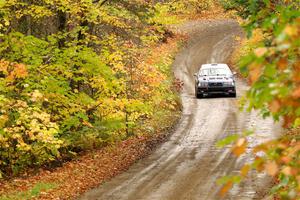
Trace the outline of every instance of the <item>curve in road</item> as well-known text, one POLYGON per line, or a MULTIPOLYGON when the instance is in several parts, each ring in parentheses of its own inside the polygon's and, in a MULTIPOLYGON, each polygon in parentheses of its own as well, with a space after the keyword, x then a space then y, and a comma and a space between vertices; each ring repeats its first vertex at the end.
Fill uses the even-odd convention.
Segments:
MULTIPOLYGON (((253 146, 264 141, 274 138, 280 134, 280 126, 269 119, 263 119, 255 112, 250 113, 239 111, 238 106, 238 100, 233 98, 211 98, 198 100, 194 96, 194 80, 193 75, 203 63, 209 63, 213 62, 220 63, 227 61, 236 43, 235 36, 242 36, 242 30, 236 22, 231 20, 220 20, 216 21, 196 21, 187 23, 176 30, 190 35, 189 43, 177 56, 174 65, 174 75, 185 83, 182 94, 183 114, 181 119, 169 141, 160 146, 152 155, 138 162, 127 171, 108 182, 82 196, 80 200, 212 200, 221 199, 217 192, 221 189, 216 183, 217 179, 225 175, 238 173, 241 166, 253 159, 250 153, 253 146), (230 148, 219 149, 215 145, 217 141, 231 134, 239 133, 249 129, 256 129, 256 134, 250 138, 250 144, 244 156, 237 158, 230 153, 230 148)), ((233 189, 224 199, 244 200, 261 199, 261 195, 269 184, 269 181, 264 174, 258 174, 252 171, 249 179, 233 189)), ((237 80, 238 95, 241 96, 247 89, 247 84, 241 80, 237 80)))

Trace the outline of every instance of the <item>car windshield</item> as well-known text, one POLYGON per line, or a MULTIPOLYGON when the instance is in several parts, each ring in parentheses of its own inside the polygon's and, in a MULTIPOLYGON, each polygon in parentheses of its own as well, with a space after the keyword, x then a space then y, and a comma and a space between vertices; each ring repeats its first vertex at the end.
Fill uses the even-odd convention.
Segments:
POLYGON ((231 75, 231 71, 229 69, 223 68, 207 68, 209 69, 204 69, 200 70, 200 76, 210 76, 225 75, 231 75))

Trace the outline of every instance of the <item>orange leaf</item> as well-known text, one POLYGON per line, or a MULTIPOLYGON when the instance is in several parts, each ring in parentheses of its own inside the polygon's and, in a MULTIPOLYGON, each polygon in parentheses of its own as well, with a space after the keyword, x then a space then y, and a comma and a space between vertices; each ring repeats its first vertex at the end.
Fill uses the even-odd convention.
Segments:
POLYGON ((8 62, 4 60, 0 60, 0 71, 6 73, 7 73, 9 65, 9 62, 8 62))
POLYGON ((247 142, 245 138, 241 138, 241 140, 240 138, 232 149, 233 154, 237 156, 238 157, 244 153, 245 153, 247 145, 247 142))
POLYGON ((250 165, 244 165, 241 170, 241 175, 242 177, 246 177, 251 168, 250 169, 250 165))
POLYGON ((86 121, 83 121, 82 124, 91 128, 93 128, 93 125, 90 123, 86 121))
POLYGON ((288 64, 288 60, 285 58, 281 58, 278 62, 278 68, 281 70, 285 70, 287 68, 288 64))
POLYGON ((282 162, 286 164, 290 162, 291 162, 292 158, 288 156, 283 156, 285 157, 281 157, 281 162, 282 162))
POLYGON ((300 71, 300 61, 296 61, 293 65, 294 70, 299 71, 300 71))
POLYGON ((262 172, 264 170, 263 161, 260 157, 255 157, 255 161, 257 164, 256 169, 258 172, 262 172))
POLYGON ((16 79, 17 78, 22 78, 26 77, 28 73, 27 74, 27 70, 25 66, 26 65, 20 64, 15 64, 15 68, 14 70, 16 79))
POLYGON ((254 54, 258 57, 263 57, 261 56, 265 55, 268 50, 266 47, 262 47, 258 48, 254 50, 254 54))
POLYGON ((292 156, 296 154, 300 151, 300 144, 298 143, 296 143, 291 149, 289 152, 289 156, 292 156))
POLYGON ((255 64, 251 64, 249 67, 249 77, 250 83, 253 83, 257 81, 261 75, 261 65, 259 64, 253 63, 255 64))
POLYGON ((284 30, 284 31, 288 36, 292 37, 297 35, 298 31, 297 27, 291 26, 292 25, 287 25, 284 30))
POLYGON ((284 150, 284 149, 288 148, 288 144, 283 142, 282 142, 278 144, 277 147, 284 150))
POLYGON ((220 196, 224 197, 233 186, 233 184, 231 181, 227 183, 221 188, 220 192, 220 196))
POLYGON ((292 174, 292 168, 288 166, 287 166, 282 169, 282 173, 288 176, 291 176, 292 174))
POLYGON ((266 145, 262 144, 261 145, 255 146, 253 150, 253 152, 254 154, 259 152, 263 152, 267 150, 267 149, 266 145))
POLYGON ((295 89, 292 94, 292 97, 296 98, 300 98, 300 87, 299 87, 295 89))
POLYGON ((236 146, 242 146, 247 142, 245 138, 241 138, 237 141, 236 146))
POLYGON ((284 122, 283 126, 286 128, 290 127, 293 123, 295 118, 296 117, 289 116, 287 115, 282 118, 284 118, 284 122))
POLYGON ((296 82, 300 82, 300 73, 295 73, 293 76, 293 81, 296 82))
POLYGON ((277 174, 279 169, 278 170, 278 166, 277 163, 273 161, 274 162, 270 162, 266 163, 265 168, 266 171, 269 175, 274 176, 277 174))
POLYGON ((237 147, 233 148, 232 152, 234 152, 232 153, 238 157, 244 153, 245 153, 246 148, 246 144, 245 146, 237 147))
POLYGON ((272 113, 276 113, 279 112, 279 111, 281 107, 280 101, 276 99, 274 100, 269 104, 269 108, 272 113))

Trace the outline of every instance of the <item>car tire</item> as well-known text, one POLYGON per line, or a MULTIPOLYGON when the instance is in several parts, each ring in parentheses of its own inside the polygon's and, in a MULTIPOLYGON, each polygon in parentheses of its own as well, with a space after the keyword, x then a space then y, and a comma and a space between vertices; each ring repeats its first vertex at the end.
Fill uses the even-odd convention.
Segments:
POLYGON ((204 97, 203 94, 199 93, 196 93, 196 98, 199 99, 203 98, 204 97))
POLYGON ((237 96, 236 92, 232 93, 229 95, 234 98, 238 97, 237 96))
POLYGON ((202 97, 199 96, 202 95, 198 93, 198 89, 199 88, 195 87, 195 96, 197 99, 202 97))

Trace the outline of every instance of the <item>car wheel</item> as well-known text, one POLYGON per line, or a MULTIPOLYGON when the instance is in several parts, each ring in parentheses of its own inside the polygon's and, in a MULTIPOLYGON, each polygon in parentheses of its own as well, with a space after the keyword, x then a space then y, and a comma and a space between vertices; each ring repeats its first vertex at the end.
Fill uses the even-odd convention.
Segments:
POLYGON ((197 98, 201 98, 202 95, 198 92, 198 88, 196 86, 195 88, 195 97, 197 98))
POLYGON ((199 95, 200 95, 197 91, 197 89, 195 89, 195 96, 196 98, 200 98, 199 95))
POLYGON ((238 97, 237 96, 236 92, 232 93, 231 92, 230 96, 236 98, 234 97, 238 97))
POLYGON ((205 96, 203 93, 197 93, 197 99, 203 99, 205 96))

